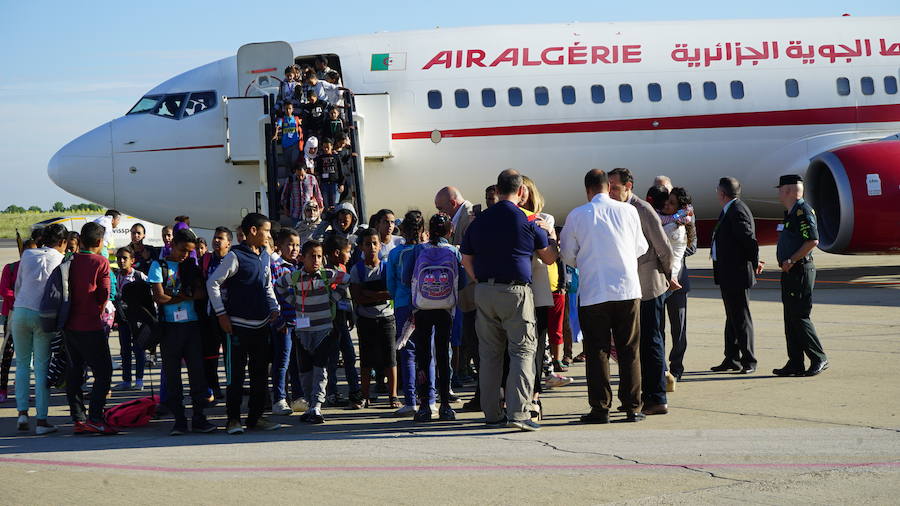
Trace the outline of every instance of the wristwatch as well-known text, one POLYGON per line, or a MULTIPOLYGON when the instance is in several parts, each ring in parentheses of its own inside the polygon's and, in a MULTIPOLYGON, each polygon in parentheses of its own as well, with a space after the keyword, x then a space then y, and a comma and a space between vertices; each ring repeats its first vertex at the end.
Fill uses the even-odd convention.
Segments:
POLYGON ((788 258, 783 262, 789 265, 793 265, 795 262, 791 259, 793 258, 788 258))

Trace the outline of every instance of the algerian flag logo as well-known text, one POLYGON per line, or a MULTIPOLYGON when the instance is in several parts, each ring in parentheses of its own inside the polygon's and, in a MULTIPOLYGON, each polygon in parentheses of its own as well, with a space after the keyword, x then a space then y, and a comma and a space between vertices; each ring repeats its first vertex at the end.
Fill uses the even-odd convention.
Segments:
POLYGON ((384 71, 405 70, 406 64, 406 53, 381 53, 377 54, 372 54, 371 63, 371 71, 384 71))

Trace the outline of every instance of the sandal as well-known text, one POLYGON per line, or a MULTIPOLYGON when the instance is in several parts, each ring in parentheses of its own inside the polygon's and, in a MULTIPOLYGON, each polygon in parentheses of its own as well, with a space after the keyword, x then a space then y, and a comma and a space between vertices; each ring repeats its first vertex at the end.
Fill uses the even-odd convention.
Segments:
POLYGON ((403 403, 400 401, 398 397, 393 396, 389 398, 390 407, 393 409, 398 409, 402 407, 403 407, 403 403))
POLYGON ((533 401, 530 410, 530 416, 532 421, 538 422, 542 420, 543 411, 542 408, 542 404, 540 399, 533 401))

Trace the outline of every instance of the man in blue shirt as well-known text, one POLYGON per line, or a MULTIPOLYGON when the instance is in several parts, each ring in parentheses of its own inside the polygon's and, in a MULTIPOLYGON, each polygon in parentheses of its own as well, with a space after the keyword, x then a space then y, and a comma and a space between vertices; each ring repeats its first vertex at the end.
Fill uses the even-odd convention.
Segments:
POLYGON ((525 431, 539 430, 540 426, 530 420, 530 401, 533 390, 534 370, 534 356, 536 349, 535 308, 530 285, 532 281, 531 258, 535 251, 544 264, 551 265, 557 260, 559 252, 554 229, 541 222, 532 221, 516 206, 525 191, 521 175, 512 169, 499 174, 497 187, 498 203, 486 210, 469 226, 462 243, 463 264, 468 275, 478 283, 475 290, 476 328, 479 341, 481 405, 488 425, 498 427, 503 425, 525 431), (500 405, 500 388, 504 356, 508 346, 510 366, 505 392, 507 411, 505 417, 500 405))

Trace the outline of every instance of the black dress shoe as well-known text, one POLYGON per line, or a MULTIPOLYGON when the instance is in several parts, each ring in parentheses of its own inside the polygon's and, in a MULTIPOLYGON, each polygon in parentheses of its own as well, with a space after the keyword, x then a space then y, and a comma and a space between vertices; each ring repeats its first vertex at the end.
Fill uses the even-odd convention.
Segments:
POLYGON ((716 366, 711 367, 710 370, 714 372, 737 371, 741 370, 741 366, 731 363, 724 362, 716 366))
POLYGON ((783 368, 777 369, 773 369, 773 374, 780 377, 805 376, 807 371, 801 367, 794 367, 790 364, 786 364, 783 368))
POLYGON ((580 422, 588 424, 605 424, 609 423, 609 415, 608 411, 596 410, 592 410, 591 412, 580 417, 580 422))
POLYGON ((747 366, 743 366, 739 372, 739 374, 750 374, 755 373, 757 369, 757 365, 745 365, 747 366))
POLYGON ((811 364, 809 368, 805 373, 806 376, 814 376, 819 374, 829 367, 829 362, 826 360, 819 362, 815 362, 811 364))
POLYGON ((625 422, 635 423, 638 422, 643 421, 647 418, 643 413, 639 412, 635 412, 629 411, 626 416, 625 422))

